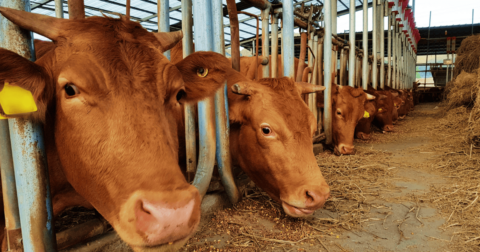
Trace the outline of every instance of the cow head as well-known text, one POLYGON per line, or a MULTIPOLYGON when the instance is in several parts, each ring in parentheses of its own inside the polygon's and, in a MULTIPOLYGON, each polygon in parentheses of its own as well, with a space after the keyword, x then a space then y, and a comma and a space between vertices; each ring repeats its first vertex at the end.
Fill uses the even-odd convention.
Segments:
POLYGON ((181 73, 162 53, 172 47, 180 37, 181 33, 150 33, 139 24, 123 18, 118 19, 99 17, 93 17, 81 20, 64 20, 0 7, 0 13, 17 25, 52 39, 56 47, 34 63, 4 49, 0 49, 0 91, 4 82, 19 86, 32 92, 39 110, 29 117, 46 123, 45 131, 51 131, 54 152, 69 183, 109 221, 121 237, 136 250, 168 250, 182 246, 198 225, 200 217, 200 196, 195 187, 187 183, 178 166, 178 144, 174 114, 179 113, 182 102, 193 102, 211 95, 224 84, 225 79, 218 77, 219 72, 210 71, 195 58, 207 58, 221 65, 228 65, 229 61, 223 56, 213 53, 197 53, 184 60, 184 64, 189 64, 191 71, 181 73))
POLYGON ((329 195, 329 188, 317 164, 313 151, 312 137, 316 129, 316 120, 302 99, 301 94, 324 90, 322 87, 304 83, 295 83, 291 78, 285 78, 262 79, 257 82, 247 81, 233 85, 229 97, 230 114, 232 141, 232 152, 236 157, 238 163, 254 182, 264 190, 275 200, 281 203, 286 213, 291 216, 298 217, 310 215, 317 209, 322 207, 329 195))
POLYGON ((371 128, 371 124, 376 114, 375 102, 376 101, 372 100, 365 103, 365 114, 363 118, 359 121, 355 129, 355 137, 359 139, 366 140, 370 139, 371 128))
POLYGON ((394 102, 393 99, 394 97, 399 96, 395 93, 391 93, 390 91, 377 91, 369 89, 367 92, 377 97, 375 100, 377 112, 374 120, 374 124, 384 132, 388 132, 393 131, 394 126, 393 125, 394 102))
POLYGON ((354 88, 347 86, 341 86, 332 84, 332 115, 333 119, 332 122, 334 149, 334 153, 337 155, 346 155, 355 154, 355 150, 353 145, 355 129, 359 121, 364 118, 365 110, 365 104, 370 100, 376 99, 375 97, 365 93, 362 88, 354 88))

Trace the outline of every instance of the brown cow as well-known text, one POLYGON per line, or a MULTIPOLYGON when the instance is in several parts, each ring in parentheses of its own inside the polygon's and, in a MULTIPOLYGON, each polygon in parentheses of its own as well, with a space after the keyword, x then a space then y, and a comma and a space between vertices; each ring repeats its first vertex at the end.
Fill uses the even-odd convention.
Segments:
MULTIPOLYGON (((362 88, 353 88, 349 86, 340 86, 333 83, 332 90, 332 121, 334 152, 337 155, 351 155, 355 153, 353 142, 354 141, 355 129, 358 123, 365 116, 365 107, 369 100, 374 100, 376 97, 364 92, 362 88)), ((324 95, 317 95, 317 108, 324 110, 324 95)))
POLYGON ((47 37, 55 41, 55 46, 34 63, 8 50, 0 49, 0 90, 5 81, 31 91, 35 98, 38 109, 30 118, 44 123, 44 133, 51 188, 54 216, 70 206, 94 207, 108 220, 123 240, 137 250, 151 249, 170 250, 181 247, 197 227, 200 217, 200 199, 198 191, 185 180, 177 162, 178 148, 175 115, 183 112, 181 103, 197 101, 213 94, 225 81, 224 74, 230 63, 224 56, 215 53, 201 52, 192 55, 180 62, 183 72, 169 62, 162 53, 172 47, 179 39, 178 33, 150 33, 139 24, 124 18, 92 17, 80 20, 66 20, 0 7, 0 13, 17 25, 47 37), (196 72, 209 69, 209 76, 199 77, 196 72))
POLYGON ((368 114, 361 119, 358 123, 355 129, 355 137, 359 139, 366 140, 370 139, 371 127, 371 125, 374 119, 376 114, 376 110, 375 101, 371 100, 372 101, 368 101, 365 105, 365 110, 368 114))
MULTIPOLYGON (((300 96, 305 93, 311 93, 315 89, 323 91, 323 87, 297 83, 289 78, 270 78, 253 81, 245 77, 245 75, 233 70, 227 72, 228 98, 230 121, 230 149, 233 162, 242 168, 257 185, 268 193, 270 197, 282 204, 285 213, 293 217, 298 217, 310 215, 317 209, 322 207, 329 195, 329 188, 319 168, 313 153, 312 137, 316 129, 316 120, 300 96)), ((182 46, 177 46, 171 51, 172 61, 179 60, 181 54, 182 46)), ((176 119, 183 120, 183 116, 176 119)))
POLYGON ((377 91, 370 86, 366 92, 376 97, 375 101, 376 107, 376 115, 373 122, 376 126, 384 132, 391 132, 394 128, 393 123, 393 119, 394 103, 393 98, 398 94, 394 94, 389 91, 377 91))

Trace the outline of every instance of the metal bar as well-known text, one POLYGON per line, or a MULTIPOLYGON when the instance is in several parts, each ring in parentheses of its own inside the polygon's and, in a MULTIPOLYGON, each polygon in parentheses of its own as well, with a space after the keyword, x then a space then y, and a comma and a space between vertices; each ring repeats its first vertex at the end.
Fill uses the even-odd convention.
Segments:
MULTIPOLYGON (((446 48, 447 54, 447 60, 449 59, 450 51, 450 37, 448 37, 447 40, 447 50, 446 48)), ((446 83, 448 83, 449 79, 449 66, 447 63, 446 68, 446 83)))
POLYGON ((372 37, 372 54, 373 58, 372 69, 372 85, 374 89, 377 89, 378 84, 377 73, 377 68, 378 48, 379 50, 378 41, 378 32, 379 28, 378 25, 379 21, 378 16, 379 12, 377 6, 377 1, 373 0, 373 16, 372 20, 373 24, 372 37))
MULTIPOLYGON (((191 174, 195 173, 197 165, 196 140, 196 129, 195 120, 196 116, 193 104, 184 104, 185 124, 186 152, 186 157, 187 173, 188 181, 191 181, 191 174)), ((182 10, 182 24, 183 40, 182 38, 183 56, 184 58, 193 53, 193 35, 192 28, 193 24, 192 13, 192 0, 182 0, 181 4, 182 10)))
POLYGON ((126 0, 126 18, 129 19, 130 19, 130 0, 126 0))
POLYGON ((387 86, 392 87, 392 71, 391 73, 392 67, 391 57, 392 51, 392 15, 391 10, 392 10, 389 6, 388 11, 388 36, 387 57, 388 61, 387 72, 387 86))
POLYGON ((4 234, 7 247, 7 251, 14 251, 22 249, 22 244, 21 227, 16 187, 15 182, 15 177, 12 153, 8 121, 6 120, 0 120, 0 160, 1 176, 3 199, 5 222, 5 232, 4 234))
MULTIPOLYGON (((225 82, 224 89, 220 88, 215 94, 215 111, 216 133, 216 162, 217 160, 219 174, 223 185, 231 203, 234 204, 238 202, 240 198, 240 195, 235 183, 232 172, 232 163, 230 151, 229 134, 229 122, 228 105, 227 86, 225 82)), ((223 25, 223 15, 222 0, 213 0, 212 5, 213 44, 213 51, 225 55, 223 25)))
POLYGON ((332 144, 333 139, 332 132, 332 103, 331 105, 332 98, 331 96, 332 86, 332 55, 332 1, 336 3, 336 0, 325 0, 324 5, 325 6, 324 11, 325 32, 324 39, 324 54, 325 64, 324 69, 325 77, 325 82, 324 84, 326 88, 324 92, 324 131, 326 135, 326 144, 332 144))
POLYGON ((84 19, 85 17, 85 11, 84 0, 69 0, 68 3, 69 20, 70 19, 84 19))
POLYGON ((261 9, 259 10, 264 10, 272 8, 271 7, 271 3, 266 0, 243 0, 249 3, 255 7, 261 9))
POLYGON ((228 14, 230 22, 231 38, 231 51, 232 65, 233 69, 234 69, 240 72, 240 51, 239 32, 239 28, 238 15, 235 0, 227 0, 227 6, 228 14))
POLYGON ((473 33, 474 25, 474 9, 472 9, 472 22, 471 35, 475 34, 473 33))
POLYGON ((56 234, 56 240, 58 245, 58 249, 61 250, 72 246, 92 237, 103 234, 108 231, 108 222, 103 219, 95 219, 84 223, 77 225, 70 229, 65 230, 56 234))
POLYGON ((277 78, 278 76, 278 14, 276 14, 272 13, 272 38, 271 59, 271 77, 273 78, 277 78))
POLYGON ((380 64, 380 88, 383 89, 385 88, 385 70, 384 66, 385 52, 385 48, 384 27, 384 15, 385 5, 384 0, 381 0, 381 2, 379 10, 379 15, 380 21, 379 25, 378 30, 380 37, 379 39, 380 43, 380 52, 379 56, 380 64))
MULTIPOLYGON (((310 82, 315 85, 318 85, 318 76, 319 66, 317 58, 319 53, 318 52, 318 35, 315 35, 313 39, 313 63, 312 61, 313 68, 311 80, 310 82)), ((311 93, 313 94, 309 94, 309 106, 314 115, 316 122, 318 117, 318 113, 316 103, 316 93, 311 93)))
POLYGON ((283 3, 283 17, 282 42, 283 68, 284 76, 294 78, 295 71, 294 70, 294 61, 295 57, 294 50, 294 17, 293 0, 285 0, 283 3))
MULTIPOLYGON (((159 16, 158 19, 158 32, 170 32, 169 17, 169 0, 158 0, 157 7, 157 12, 159 16)), ((168 50, 163 53, 170 61, 170 50, 168 50)))
POLYGON ((362 77, 362 85, 364 90, 368 90, 368 71, 369 73, 368 66, 368 1, 365 0, 363 4, 363 61, 362 68, 363 72, 362 77))
POLYGON ((340 71, 339 76, 340 74, 340 80, 339 85, 345 85, 346 81, 345 77, 346 67, 346 52, 347 48, 346 47, 342 47, 340 53, 340 71))
POLYGON ((355 52, 355 17, 356 15, 355 10, 356 9, 351 6, 355 6, 355 0, 350 0, 350 17, 349 38, 350 45, 349 58, 349 86, 354 87, 355 85, 355 59, 356 61, 355 52))
POLYGON ((305 58, 307 51, 307 41, 308 35, 306 32, 302 32, 300 35, 301 40, 300 45, 299 63, 298 64, 296 77, 295 77, 297 82, 298 82, 302 81, 303 71, 305 67, 305 58))
MULTIPOLYGON (((194 179, 193 184, 199 191, 202 198, 206 193, 212 177, 215 160, 216 150, 215 117, 214 112, 213 114, 215 104, 213 98, 208 98, 198 102, 198 118, 200 145, 199 160, 196 175, 194 179)), ((207 0, 193 0, 193 16, 196 25, 195 28, 194 39, 196 43, 196 51, 212 51, 213 47, 213 41, 212 10, 211 1, 207 0)))
POLYGON ((64 18, 63 1, 64 0, 55 0, 55 13, 57 18, 62 18, 62 19, 64 18))
MULTIPOLYGON (((261 11, 262 27, 262 56, 267 59, 268 59, 269 55, 269 46, 270 42, 269 35, 269 19, 270 7, 269 6, 261 11)), ((265 65, 262 64, 262 70, 263 78, 268 78, 269 76, 269 72, 270 62, 265 65)), ((222 44, 222 48, 223 46, 225 44, 222 44)))
POLYGON ((452 60, 451 75, 450 74, 451 78, 452 80, 454 76, 453 77, 454 69, 454 64, 456 48, 456 39, 454 36, 452 39, 452 48, 451 46, 452 50, 451 49, 452 53, 452 60))
MULTIPOLYGON (((12 150, 12 155, 13 161, 21 227, 22 240, 24 251, 55 251, 56 244, 54 239, 52 218, 53 214, 48 173, 44 143, 42 126, 23 119, 8 119, 12 150)), ((0 47, 10 50, 33 61, 35 60, 35 54, 33 44, 33 32, 26 32, 15 25, 2 16, 0 16, 0 47)), ((30 12, 30 0, 0 0, 0 6, 30 12)))

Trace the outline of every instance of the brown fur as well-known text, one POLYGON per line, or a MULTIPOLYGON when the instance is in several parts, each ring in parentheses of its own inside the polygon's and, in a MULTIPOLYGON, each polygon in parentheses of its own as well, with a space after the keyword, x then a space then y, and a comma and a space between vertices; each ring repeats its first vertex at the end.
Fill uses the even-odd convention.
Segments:
MULTIPOLYGON (((181 72, 164 57, 160 48, 169 47, 160 43, 155 36, 136 23, 123 18, 119 19, 94 17, 81 20, 64 20, 60 38, 54 44, 40 43, 50 49, 39 48, 39 54, 43 54, 35 64, 5 50, 0 50, 0 83, 7 81, 32 91, 39 107, 46 106, 30 116, 45 121, 44 133, 55 216, 67 208, 78 205, 96 208, 112 225, 126 242, 138 249, 146 245, 145 236, 120 215, 121 211, 128 213, 128 199, 136 192, 154 192, 155 201, 170 202, 174 207, 179 198, 184 198, 196 190, 186 182, 177 164, 178 146, 176 116, 183 113, 182 103, 195 101, 206 97, 223 85, 226 79, 222 71, 212 71, 210 80, 197 80, 191 71, 181 72), (68 82, 79 87, 80 93, 75 97, 67 97, 63 88, 68 82), (177 102, 176 95, 183 88, 188 94, 177 102), (65 78, 66 83, 59 83, 59 77, 65 78)), ((215 62, 222 62, 226 60, 223 56, 212 53, 198 53, 178 64, 189 69, 208 68, 203 59, 215 62)), ((192 226, 199 219, 192 214, 192 226)), ((199 214, 199 208, 195 208, 194 212, 199 214)))

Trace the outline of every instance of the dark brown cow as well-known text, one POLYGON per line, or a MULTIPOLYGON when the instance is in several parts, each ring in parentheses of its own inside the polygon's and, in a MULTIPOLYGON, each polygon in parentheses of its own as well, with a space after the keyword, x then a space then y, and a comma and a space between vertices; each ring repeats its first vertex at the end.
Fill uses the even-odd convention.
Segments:
POLYGON ((372 101, 368 101, 365 105, 365 110, 368 114, 361 119, 358 123, 355 129, 355 137, 359 139, 366 140, 370 139, 371 127, 371 125, 374 119, 376 114, 376 110, 375 101, 371 100, 372 101))
POLYGON ((392 93, 389 91, 380 91, 374 90, 370 85, 366 92, 376 97, 375 102, 377 111, 375 118, 373 122, 378 128, 385 132, 393 131, 394 128, 393 123, 393 117, 394 103, 393 98, 397 95, 392 93))
POLYGON ((34 120, 44 122, 45 143, 53 201, 54 216, 70 206, 95 207, 112 225, 123 240, 137 250, 153 249, 158 250, 172 250, 183 245, 196 228, 200 218, 200 199, 198 191, 185 180, 177 162, 178 144, 175 116, 182 112, 182 102, 193 102, 213 94, 225 81, 224 74, 230 63, 224 56, 215 53, 199 52, 178 63, 182 67, 182 71, 168 61, 162 53, 172 47, 181 37, 176 33, 150 33, 139 24, 123 17, 119 19, 95 17, 79 20, 64 20, 0 7, 0 13, 19 26, 52 39, 56 44, 34 63, 10 51, 0 49, 0 89, 5 81, 31 91, 39 109, 29 117, 34 120), (202 78, 196 73, 203 69, 209 69, 209 75, 202 78))
MULTIPOLYGON (((332 121, 334 152, 337 155, 350 155, 355 154, 355 151, 353 143, 354 139, 355 129, 358 123, 365 116, 365 107, 369 100, 374 100, 376 97, 364 92, 362 88, 353 88, 349 86, 340 86, 332 83, 332 121)), ((323 111, 324 106, 324 95, 317 95, 317 107, 323 111)))
MULTIPOLYGON (((314 92, 314 88, 322 91, 321 87, 297 83, 289 78, 260 79, 259 81, 253 81, 233 69, 227 73, 228 97, 230 121, 230 149, 233 162, 242 168, 257 185, 264 190, 275 200, 281 203, 286 214, 295 217, 308 216, 323 205, 329 196, 329 188, 317 164, 313 151, 312 137, 316 129, 316 122, 313 115, 301 98, 301 94, 314 92)), ((182 46, 177 46, 171 51, 172 61, 179 60, 181 54, 182 46)), ((176 119, 183 120, 183 116, 176 119)))

